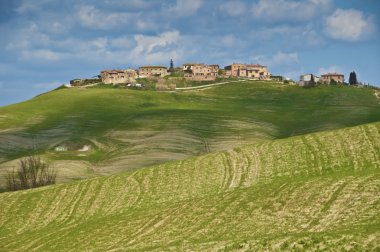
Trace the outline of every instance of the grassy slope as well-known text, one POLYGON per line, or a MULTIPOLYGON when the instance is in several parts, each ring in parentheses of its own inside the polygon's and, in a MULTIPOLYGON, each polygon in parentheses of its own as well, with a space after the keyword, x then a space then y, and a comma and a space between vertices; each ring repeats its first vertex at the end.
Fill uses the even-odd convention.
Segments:
POLYGON ((380 122, 366 125, 253 144, 231 150, 142 169, 135 172, 97 178, 32 190, 0 194, 0 248, 13 251, 48 250, 54 251, 103 250, 121 251, 127 250, 237 250, 281 250, 285 249, 316 250, 326 249, 338 251, 354 249, 358 251, 379 249, 380 245, 380 154, 380 122))
POLYGON ((380 120, 380 103, 371 90, 351 88, 323 87, 312 89, 305 89, 268 82, 248 82, 217 87, 205 90, 177 93, 164 93, 114 89, 64 89, 42 95, 26 102, 0 108, 0 173, 17 166, 17 162, 5 162, 31 153, 32 146, 37 146, 39 152, 54 163, 60 173, 60 181, 93 176, 99 174, 109 174, 198 155, 212 151, 217 151, 265 139, 282 138, 312 132, 357 125, 380 120), (87 154, 74 152, 62 153, 55 153, 49 150, 53 145, 68 139, 89 139, 97 145, 96 149, 87 154))

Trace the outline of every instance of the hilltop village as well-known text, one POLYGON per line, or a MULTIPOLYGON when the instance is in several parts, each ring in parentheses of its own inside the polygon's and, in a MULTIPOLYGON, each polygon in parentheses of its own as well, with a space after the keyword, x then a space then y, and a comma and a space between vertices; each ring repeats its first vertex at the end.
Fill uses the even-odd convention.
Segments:
MULTIPOLYGON (((284 77, 280 76, 274 76, 269 72, 268 67, 260 64, 253 64, 233 63, 222 68, 218 64, 186 63, 179 67, 174 68, 173 60, 170 60, 170 67, 150 65, 145 66, 141 66, 137 69, 127 68, 129 69, 109 69, 101 71, 97 78, 85 79, 75 79, 70 81, 70 86, 79 86, 94 85, 100 83, 105 84, 122 85, 126 85, 130 87, 142 87, 145 85, 140 83, 144 79, 150 80, 155 83, 157 87, 165 81, 173 77, 178 82, 179 79, 189 82, 214 82, 220 79, 228 79, 232 78, 267 81, 268 80, 286 81, 284 77)), ((325 84, 336 83, 344 83, 344 75, 339 73, 327 73, 319 77, 312 74, 301 75, 298 84, 304 87, 311 86, 315 83, 321 83, 325 84)), ((173 89, 173 85, 167 85, 166 89, 173 89)))

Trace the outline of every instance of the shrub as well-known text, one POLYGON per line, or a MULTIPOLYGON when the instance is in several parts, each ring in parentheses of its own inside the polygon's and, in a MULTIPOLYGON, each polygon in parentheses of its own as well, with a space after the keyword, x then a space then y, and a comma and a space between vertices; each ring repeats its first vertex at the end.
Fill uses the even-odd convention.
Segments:
POLYGON ((6 176, 7 190, 13 191, 25 189, 34 188, 46 185, 55 184, 57 172, 47 164, 43 162, 39 156, 30 156, 20 160, 19 167, 17 171, 12 171, 7 173, 6 176))
POLYGON ((330 85, 338 85, 338 82, 333 79, 330 80, 330 85))

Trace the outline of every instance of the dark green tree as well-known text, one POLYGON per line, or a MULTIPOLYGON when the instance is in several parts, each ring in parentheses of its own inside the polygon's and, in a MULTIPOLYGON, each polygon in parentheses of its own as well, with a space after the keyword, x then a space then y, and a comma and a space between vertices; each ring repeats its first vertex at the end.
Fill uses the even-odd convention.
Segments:
POLYGON ((170 63, 169 72, 172 74, 175 72, 173 60, 171 58, 170 63))
POLYGON ((311 74, 311 80, 310 78, 309 86, 313 87, 316 86, 316 82, 315 81, 314 76, 315 75, 311 74))
POLYGON ((354 71, 350 73, 349 79, 349 83, 350 85, 354 85, 358 84, 356 74, 354 71))

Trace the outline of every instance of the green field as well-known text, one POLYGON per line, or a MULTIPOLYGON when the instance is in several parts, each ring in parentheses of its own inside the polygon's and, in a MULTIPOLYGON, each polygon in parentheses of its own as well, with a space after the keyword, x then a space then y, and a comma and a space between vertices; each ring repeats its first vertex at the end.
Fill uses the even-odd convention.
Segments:
MULTIPOLYGON (((0 248, 4 251, 245 251, 378 251, 380 247, 380 123, 372 123, 349 128, 308 134, 275 140, 266 140, 229 150, 140 169, 136 171, 17 192, 0 194, 0 248)), ((220 89, 216 92, 226 93, 227 89, 220 89)), ((314 92, 328 92, 323 88, 314 92)), ((276 137, 283 136, 278 129, 276 137)), ((166 97, 173 94, 159 94, 166 97)))
POLYGON ((308 89, 271 82, 248 81, 227 84, 205 89, 180 92, 159 92, 106 87, 61 89, 44 94, 25 102, 0 108, 0 186, 4 184, 3 173, 18 166, 19 158, 36 153, 58 170, 58 184, 29 190, 0 193, 0 251, 285 251, 378 251, 380 246, 380 101, 371 89, 361 89, 353 87, 324 86, 308 89))
MULTIPOLYGON (((25 102, 0 108, 0 177, 8 170, 17 167, 19 158, 36 152, 50 162, 59 172, 58 180, 62 182, 127 171, 132 171, 142 167, 178 160, 211 152, 225 150, 245 144, 256 143, 270 139, 276 139, 373 122, 380 121, 380 100, 375 97, 373 90, 344 87, 321 87, 307 89, 270 82, 249 81, 241 83, 233 83, 207 89, 182 92, 164 92, 144 91, 110 88, 62 89, 47 93, 25 102), (57 145, 70 142, 91 142, 91 151, 81 152, 74 150, 62 152, 53 151, 57 145)), ((0 178, 0 188, 5 182, 0 178)))

